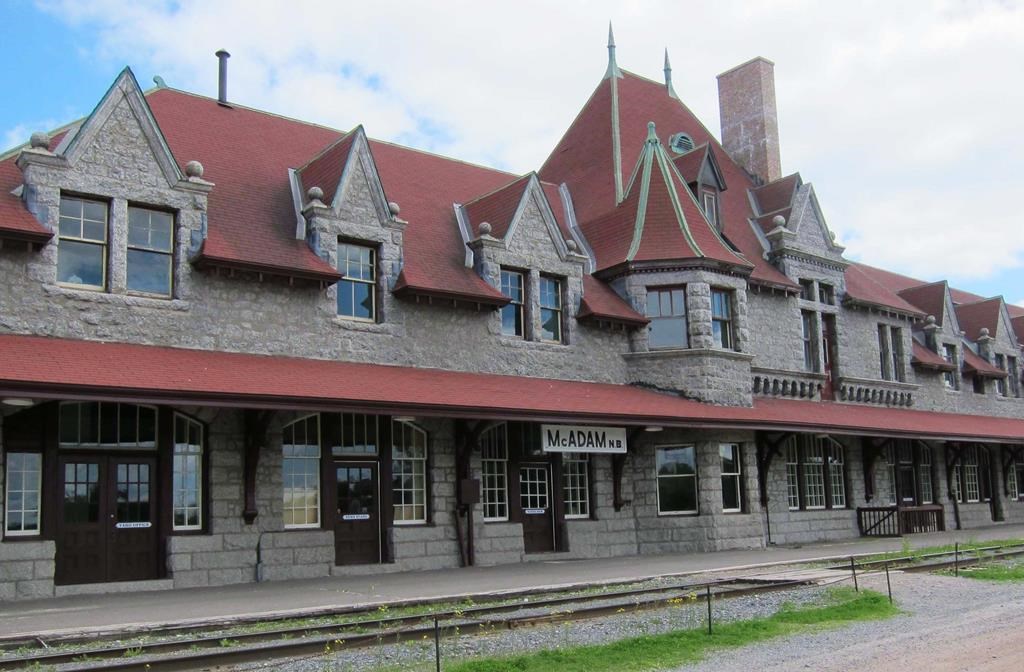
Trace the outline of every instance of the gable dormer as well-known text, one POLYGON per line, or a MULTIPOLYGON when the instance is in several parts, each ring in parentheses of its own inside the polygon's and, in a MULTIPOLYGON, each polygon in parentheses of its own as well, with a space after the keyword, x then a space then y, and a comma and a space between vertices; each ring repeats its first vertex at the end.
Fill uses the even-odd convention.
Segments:
POLYGON ((39 137, 19 153, 16 163, 22 174, 21 194, 27 208, 41 225, 55 234, 44 249, 37 277, 65 292, 97 292, 165 301, 189 297, 192 283, 189 263, 207 238, 207 199, 214 185, 203 179, 204 169, 196 156, 181 168, 130 68, 122 71, 86 120, 69 128, 57 143, 48 143, 39 137))
MULTIPOLYGON (((718 231, 722 230, 722 220, 720 194, 727 188, 724 176, 708 143, 705 143, 673 158, 673 162, 694 196, 708 220, 718 231)), ((670 137, 670 147, 675 153, 680 136, 690 137, 683 132, 670 137)), ((692 139, 688 143, 692 148, 692 139)))

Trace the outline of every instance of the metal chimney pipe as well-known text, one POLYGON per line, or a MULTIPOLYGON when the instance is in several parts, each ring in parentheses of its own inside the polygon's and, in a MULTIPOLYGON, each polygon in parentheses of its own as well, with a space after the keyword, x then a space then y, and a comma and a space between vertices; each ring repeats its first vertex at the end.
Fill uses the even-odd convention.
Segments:
POLYGON ((231 56, 225 49, 220 49, 215 54, 219 60, 218 102, 222 105, 228 105, 227 96, 227 60, 231 56))

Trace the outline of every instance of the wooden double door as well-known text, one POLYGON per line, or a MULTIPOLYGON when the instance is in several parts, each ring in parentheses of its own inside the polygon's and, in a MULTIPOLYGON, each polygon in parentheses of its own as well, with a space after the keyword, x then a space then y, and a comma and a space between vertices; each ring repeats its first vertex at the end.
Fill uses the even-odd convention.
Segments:
POLYGON ((157 509, 157 460, 154 456, 67 454, 60 457, 58 463, 60 502, 57 517, 57 536, 55 582, 60 585, 154 579, 159 577, 159 543, 157 509))

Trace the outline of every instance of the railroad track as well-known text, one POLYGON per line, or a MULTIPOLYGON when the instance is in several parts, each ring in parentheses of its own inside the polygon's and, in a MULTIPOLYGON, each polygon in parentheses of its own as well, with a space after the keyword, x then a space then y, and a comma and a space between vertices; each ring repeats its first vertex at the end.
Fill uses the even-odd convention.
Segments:
MULTIPOLYGON (((990 562, 1024 555, 1024 545, 995 546, 945 551, 923 554, 894 557, 858 562, 854 559, 854 565, 858 571, 884 569, 887 563, 890 569, 906 572, 929 572, 958 566, 963 567, 976 565, 982 562, 990 562)), ((829 566, 831 570, 849 570, 852 565, 848 563, 829 566)))
POLYGON ((811 583, 805 579, 753 584, 740 583, 742 578, 723 581, 670 585, 556 597, 515 603, 475 606, 426 614, 369 618, 346 623, 275 628, 261 631, 187 637, 166 641, 120 644, 71 650, 40 650, 21 656, 0 659, 0 670, 34 669, 60 666, 61 672, 96 669, 96 663, 102 660, 104 670, 137 671, 195 670, 311 655, 433 638, 472 634, 561 622, 578 621, 626 612, 660 608, 696 599, 705 599, 709 591, 714 601, 795 588, 811 583), (525 611, 540 613, 516 614, 525 611))

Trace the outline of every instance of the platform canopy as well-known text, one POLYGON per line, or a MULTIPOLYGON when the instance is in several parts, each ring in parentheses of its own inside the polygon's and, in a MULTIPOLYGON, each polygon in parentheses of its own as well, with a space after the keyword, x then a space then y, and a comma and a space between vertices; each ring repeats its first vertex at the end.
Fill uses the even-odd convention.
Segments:
POLYGON ((1008 443, 1024 443, 1024 420, 812 401, 756 399, 753 407, 717 406, 635 386, 309 359, 7 334, 0 336, 0 398, 81 399, 268 409, 325 410, 475 419, 520 420, 555 423, 706 428, 729 428, 1008 443))

